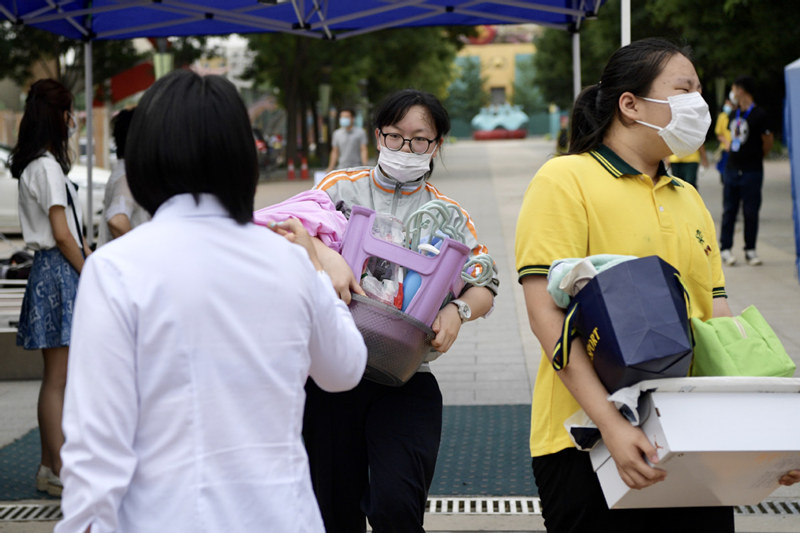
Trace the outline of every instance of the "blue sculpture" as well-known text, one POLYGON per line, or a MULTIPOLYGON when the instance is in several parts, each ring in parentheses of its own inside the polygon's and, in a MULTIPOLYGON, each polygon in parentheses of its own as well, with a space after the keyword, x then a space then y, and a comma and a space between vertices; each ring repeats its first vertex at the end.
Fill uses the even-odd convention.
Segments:
POLYGON ((507 104, 493 105, 482 108, 478 114, 471 121, 471 125, 474 131, 472 136, 476 139, 521 138, 526 137, 529 118, 520 106, 507 104))

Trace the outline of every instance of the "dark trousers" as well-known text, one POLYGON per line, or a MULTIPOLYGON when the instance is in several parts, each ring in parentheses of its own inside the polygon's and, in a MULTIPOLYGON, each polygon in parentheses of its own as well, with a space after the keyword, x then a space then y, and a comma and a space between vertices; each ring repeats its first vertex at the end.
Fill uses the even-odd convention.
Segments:
POLYGON ((755 250, 758 230, 759 214, 762 198, 763 170, 743 171, 728 165, 725 169, 723 176, 723 211, 720 234, 720 249, 724 250, 732 248, 735 222, 741 204, 744 218, 744 249, 749 250, 755 250))
POLYGON ((532 458, 532 464, 535 480, 538 487, 546 530, 550 533, 716 533, 733 533, 735 527, 732 507, 708 507, 629 509, 609 510, 596 475, 593 470, 588 453, 569 448, 554 454, 532 458))
POLYGON ((403 387, 391 387, 364 380, 353 390, 340 393, 326 393, 309 379, 306 386, 307 395, 304 422, 303 435, 310 462, 312 481, 327 533, 349 533, 366 532, 366 516, 375 533, 398 532, 406 533, 425 532, 422 526, 429 487, 432 481, 440 441, 442 422, 442 397, 435 377, 429 373, 416 373, 403 387))

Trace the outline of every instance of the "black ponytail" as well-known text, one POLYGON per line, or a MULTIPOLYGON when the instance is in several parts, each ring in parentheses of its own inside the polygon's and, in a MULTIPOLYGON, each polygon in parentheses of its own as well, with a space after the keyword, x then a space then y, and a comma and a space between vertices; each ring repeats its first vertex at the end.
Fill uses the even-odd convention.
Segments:
POLYGON ((682 54, 691 60, 690 51, 664 39, 656 38, 648 38, 636 41, 614 52, 605 67, 599 83, 584 89, 577 97, 573 107, 569 150, 567 154, 578 154, 596 149, 602 144, 604 137, 614 118, 619 116, 619 99, 623 93, 630 92, 635 95, 647 95, 652 83, 661 72, 667 61, 676 54, 682 54))
POLYGON ((568 154, 574 154, 583 153, 597 148, 601 143, 604 135, 613 117, 613 108, 601 104, 602 98, 601 84, 596 84, 583 89, 576 99, 573 108, 571 120, 570 138, 568 154))

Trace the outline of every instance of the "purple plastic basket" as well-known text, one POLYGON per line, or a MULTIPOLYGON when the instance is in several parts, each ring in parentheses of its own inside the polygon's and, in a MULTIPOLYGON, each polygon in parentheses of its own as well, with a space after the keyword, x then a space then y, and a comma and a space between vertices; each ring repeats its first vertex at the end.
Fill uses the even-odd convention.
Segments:
POLYGON ((410 379, 420 366, 431 349, 430 342, 435 335, 429 327, 392 306, 354 293, 349 307, 355 322, 363 337, 368 350, 368 359, 364 378, 386 385, 401 386, 410 379))
POLYGON ((356 278, 360 279, 365 260, 370 257, 378 257, 419 273, 422 283, 404 312, 427 326, 432 324, 448 293, 459 294, 464 285, 461 274, 470 250, 467 246, 451 239, 445 238, 437 256, 426 256, 401 246, 378 238, 372 235, 372 228, 376 212, 362 206, 353 206, 347 228, 343 237, 343 244, 341 254, 351 268, 356 278))

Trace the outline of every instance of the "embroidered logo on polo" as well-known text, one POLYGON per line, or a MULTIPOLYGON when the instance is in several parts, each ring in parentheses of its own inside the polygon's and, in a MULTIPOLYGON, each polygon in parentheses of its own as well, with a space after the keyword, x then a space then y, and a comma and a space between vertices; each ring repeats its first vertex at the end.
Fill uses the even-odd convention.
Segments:
POLYGON ((697 228, 695 235, 695 237, 698 241, 701 246, 705 245, 703 249, 704 252, 707 256, 711 254, 712 249, 710 245, 706 243, 705 239, 701 230, 697 228))
POLYGON ((699 228, 696 232, 695 236, 700 244, 702 245, 705 244, 705 241, 701 230, 699 228))

